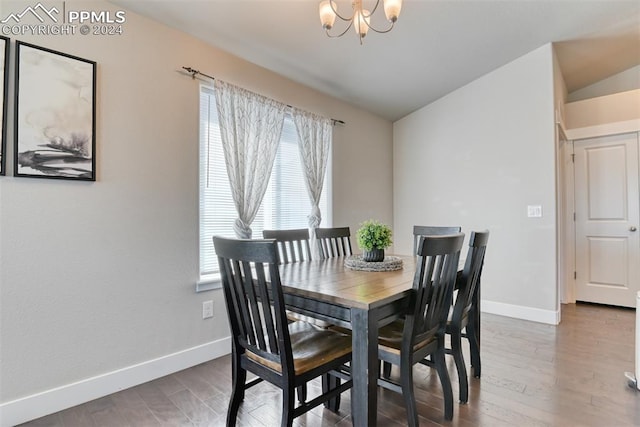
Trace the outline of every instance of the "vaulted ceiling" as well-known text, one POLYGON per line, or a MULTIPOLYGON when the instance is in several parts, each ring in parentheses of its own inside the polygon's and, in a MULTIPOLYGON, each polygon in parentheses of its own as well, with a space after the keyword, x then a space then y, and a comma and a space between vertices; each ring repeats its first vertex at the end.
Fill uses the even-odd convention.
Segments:
MULTIPOLYGON (((640 63, 640 1, 596 0, 405 0, 400 17, 392 32, 385 34, 368 33, 362 46, 351 28, 342 38, 328 39, 321 27, 318 15, 318 0, 113 0, 116 4, 192 35, 222 49, 294 80, 391 120, 396 120, 489 72, 549 42, 555 42, 559 60, 569 92, 582 88, 640 63)), ((336 0, 339 10, 346 15, 351 9, 351 0, 336 0)), ((376 0, 364 0, 365 5, 372 6, 376 0)), ((384 26, 384 20, 374 20, 373 24, 384 26)))

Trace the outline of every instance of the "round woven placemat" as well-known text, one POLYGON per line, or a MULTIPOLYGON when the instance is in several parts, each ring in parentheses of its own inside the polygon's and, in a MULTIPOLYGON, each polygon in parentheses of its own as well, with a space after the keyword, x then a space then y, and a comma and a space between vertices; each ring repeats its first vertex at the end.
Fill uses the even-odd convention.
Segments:
POLYGON ((403 269, 403 262, 401 258, 396 256, 385 256, 384 260, 380 262, 367 262, 362 260, 362 255, 353 255, 346 258, 344 262, 345 266, 353 270, 368 271, 378 272, 385 271, 393 271, 403 269))

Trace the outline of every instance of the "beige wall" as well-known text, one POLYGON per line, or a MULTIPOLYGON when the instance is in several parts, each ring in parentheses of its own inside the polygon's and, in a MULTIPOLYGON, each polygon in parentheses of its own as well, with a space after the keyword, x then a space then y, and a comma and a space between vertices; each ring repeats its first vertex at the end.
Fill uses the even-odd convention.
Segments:
MULTIPOLYGON (((180 73, 181 66, 191 66, 214 76, 287 103, 347 122, 335 128, 333 151, 333 224, 353 227, 368 217, 392 223, 392 123, 301 85, 203 43, 189 36, 128 12, 123 36, 21 36, 17 39, 93 60, 98 63, 97 100, 97 179, 95 183, 0 177, 0 403, 21 398, 226 338, 228 331, 221 291, 194 293, 198 272, 198 82, 180 73), (201 320, 201 302, 214 299, 215 319, 201 320)), ((111 3, 66 1, 66 9, 117 10, 111 3)), ((2 12, 20 11, 34 2, 2 1, 2 12)), ((9 141, 14 135, 9 125, 9 141)))
POLYGON ((482 283, 483 310, 508 315, 551 323, 557 322, 556 273, 556 207, 554 131, 554 89, 551 45, 545 45, 486 75, 394 123, 394 219, 396 249, 401 252, 409 252, 411 247, 411 228, 414 224, 431 225, 461 225, 467 234, 474 230, 490 229, 491 233, 482 283), (527 218, 527 205, 542 205, 543 218, 527 218))
POLYGON ((640 64, 590 85, 572 92, 568 94, 567 101, 572 102, 599 97, 632 90, 640 89, 640 64))
POLYGON ((640 89, 637 89, 604 96, 567 103, 565 107, 566 113, 566 125, 568 129, 576 129, 610 124, 620 122, 625 122, 640 119, 640 89))

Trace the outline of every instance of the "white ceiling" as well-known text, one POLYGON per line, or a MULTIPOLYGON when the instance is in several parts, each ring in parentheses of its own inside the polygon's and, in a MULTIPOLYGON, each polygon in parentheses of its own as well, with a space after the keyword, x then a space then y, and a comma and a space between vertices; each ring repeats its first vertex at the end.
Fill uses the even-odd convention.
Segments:
MULTIPOLYGON (((220 48, 296 81, 392 120, 396 120, 489 72, 549 42, 557 42, 557 53, 569 92, 582 88, 640 63, 640 1, 596 0, 405 0, 401 14, 394 30, 386 34, 369 33, 361 46, 354 31, 350 29, 342 38, 328 39, 318 19, 318 0, 113 0, 115 4, 181 30, 220 48)), ((345 16, 351 9, 351 0, 335 0, 345 16)), ((192 64, 179 64, 199 68, 195 57, 192 64)), ((376 0, 364 0, 365 6, 374 4, 376 0)), ((373 23, 384 27, 383 20, 373 23)))

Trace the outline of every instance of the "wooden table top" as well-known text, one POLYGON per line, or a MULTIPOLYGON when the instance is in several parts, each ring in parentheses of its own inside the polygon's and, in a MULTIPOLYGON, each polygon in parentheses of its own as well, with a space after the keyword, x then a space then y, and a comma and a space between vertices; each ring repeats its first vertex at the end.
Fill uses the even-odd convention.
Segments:
POLYGON ((308 261, 281 265, 280 270, 282 285, 285 293, 302 296, 350 308, 357 308, 369 310, 386 304, 392 301, 404 298, 412 286, 415 270, 415 259, 411 256, 401 256, 404 264, 402 270, 379 272, 357 271, 344 267, 344 257, 339 257, 316 261, 308 261))

